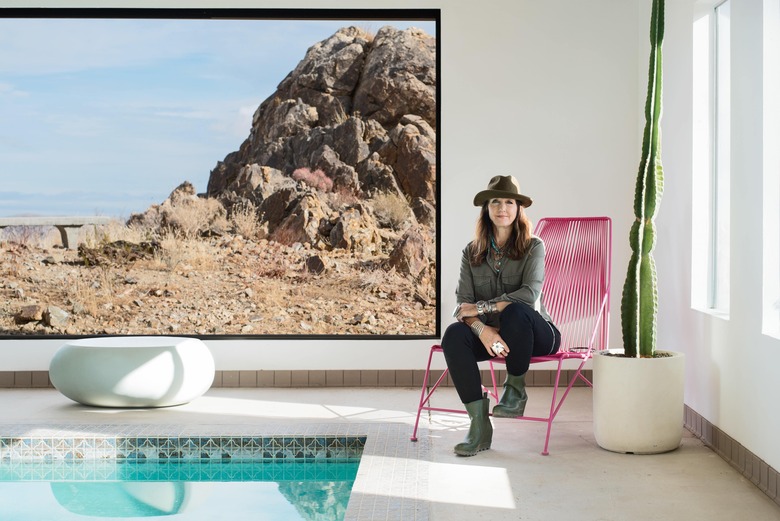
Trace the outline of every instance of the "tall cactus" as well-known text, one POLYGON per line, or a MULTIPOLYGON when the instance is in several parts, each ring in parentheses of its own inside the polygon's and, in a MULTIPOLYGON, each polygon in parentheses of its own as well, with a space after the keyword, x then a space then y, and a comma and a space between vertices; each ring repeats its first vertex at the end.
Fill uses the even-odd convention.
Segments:
POLYGON ((650 57, 645 115, 646 119, 643 137, 642 154, 636 184, 634 206, 635 220, 631 228, 629 239, 632 253, 623 290, 621 310, 623 341, 626 356, 653 357, 656 346, 656 330, 658 303, 657 294, 657 277, 655 263, 652 254, 656 241, 655 216, 663 190, 663 169, 661 163, 660 136, 660 124, 662 108, 662 47, 664 27, 664 0, 653 0, 650 31, 650 57))

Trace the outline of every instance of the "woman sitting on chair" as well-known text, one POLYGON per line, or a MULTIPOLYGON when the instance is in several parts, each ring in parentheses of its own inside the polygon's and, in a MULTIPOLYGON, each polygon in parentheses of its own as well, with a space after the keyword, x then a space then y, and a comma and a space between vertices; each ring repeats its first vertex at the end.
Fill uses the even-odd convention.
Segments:
POLYGON ((501 399, 493 410, 493 417, 517 417, 523 415, 527 398, 524 379, 532 357, 554 354, 560 346, 560 334, 542 304, 542 287, 544 276, 544 242, 531 235, 531 224, 523 210, 532 204, 531 198, 521 194, 517 180, 512 176, 495 176, 489 181, 488 188, 475 196, 473 205, 481 207, 475 237, 464 249, 456 292, 458 305, 454 314, 458 321, 448 326, 441 343, 451 378, 472 422, 465 440, 454 447, 455 453, 462 456, 472 456, 491 447, 493 430, 489 417, 489 400, 483 392, 478 362, 497 357, 505 359, 507 374, 501 399))

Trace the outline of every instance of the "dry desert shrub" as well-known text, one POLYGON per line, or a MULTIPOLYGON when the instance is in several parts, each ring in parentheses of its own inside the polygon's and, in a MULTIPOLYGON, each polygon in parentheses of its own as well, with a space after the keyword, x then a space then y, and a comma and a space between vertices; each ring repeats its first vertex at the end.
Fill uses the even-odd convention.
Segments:
POLYGON ((195 239, 185 239, 169 232, 160 241, 160 248, 155 254, 149 268, 164 271, 173 271, 182 266, 197 270, 210 270, 215 268, 216 263, 209 243, 195 239))
POLYGON ((317 190, 324 192, 330 192, 333 188, 333 182, 320 168, 313 171, 309 168, 303 167, 295 170, 292 174, 292 178, 297 181, 299 181, 317 190))
POLYGON ((2 258, 2 262, 0 262, 0 275, 5 276, 12 280, 20 278, 23 276, 23 262, 24 258, 22 252, 14 251, 22 247, 14 246, 10 246, 7 251, 7 252, 2 258))
POLYGON ((11 243, 27 246, 46 248, 51 247, 55 242, 60 243, 59 234, 54 227, 48 226, 10 226, 0 230, 0 240, 11 243))
POLYGON ((82 280, 77 280, 74 285, 71 297, 74 307, 74 312, 76 312, 76 308, 80 305, 82 312, 91 316, 96 317, 101 304, 102 297, 100 299, 97 290, 90 283, 82 280))
POLYGON ((227 228, 227 222, 222 204, 217 199, 200 199, 197 204, 193 202, 173 205, 167 211, 168 227, 170 232, 177 234, 187 240, 196 237, 202 232, 217 227, 227 228))
POLYGON ((289 291, 284 285, 280 284, 276 281, 263 280, 261 279, 250 286, 253 292, 252 300, 262 312, 272 315, 277 315, 279 310, 286 310, 290 303, 289 291))
POLYGON ((124 227, 119 234, 119 238, 126 240, 129 242, 139 243, 144 242, 152 242, 157 239, 159 234, 155 231, 138 224, 132 223, 124 227))
POLYGON ((375 26, 369 23, 367 24, 361 25, 357 27, 361 37, 370 43, 374 40, 376 32, 375 26))
POLYGON ((85 313, 91 316, 96 317, 100 314, 100 310, 104 308, 108 305, 113 305, 117 291, 117 287, 113 271, 107 268, 100 268, 87 273, 85 277, 80 277, 75 281, 71 295, 71 299, 74 306, 74 312, 80 307, 81 313, 85 313))
POLYGON ((385 223, 394 230, 398 230, 406 223, 410 220, 409 206, 405 199, 396 194, 390 193, 378 193, 372 200, 374 213, 380 223, 385 223))
POLYGON ((232 228, 234 232, 250 239, 259 238, 261 234, 261 226, 257 214, 257 207, 251 202, 248 201, 233 207, 230 219, 232 224, 232 228))
POLYGON ((357 289, 363 292, 376 293, 384 292, 391 288, 404 288, 422 290, 422 286, 418 285, 414 288, 410 288, 409 283, 409 279, 397 271, 393 268, 387 269, 380 264, 374 264, 372 265, 366 265, 356 268, 358 275, 346 281, 346 285, 357 289))
POLYGON ((88 248, 96 248, 105 244, 107 244, 113 241, 113 235, 114 227, 109 225, 105 226, 94 226, 89 229, 84 236, 84 245, 88 248))
POLYGON ((141 243, 144 239, 144 231, 137 226, 127 227, 121 220, 117 219, 107 224, 101 225, 96 225, 87 227, 87 231, 84 237, 84 243, 89 248, 96 248, 113 242, 122 240, 133 243, 141 243))

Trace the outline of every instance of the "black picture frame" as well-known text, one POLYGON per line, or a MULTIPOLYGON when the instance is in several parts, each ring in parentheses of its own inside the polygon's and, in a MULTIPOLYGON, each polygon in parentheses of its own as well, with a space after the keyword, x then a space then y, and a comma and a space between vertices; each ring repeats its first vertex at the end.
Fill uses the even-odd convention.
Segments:
MULTIPOLYGON (((435 303, 424 311, 433 314, 434 328, 427 334, 304 334, 291 332, 276 334, 199 334, 188 331, 177 332, 161 331, 155 333, 164 336, 189 336, 207 340, 286 339, 315 340, 406 340, 439 338, 441 333, 440 230, 441 226, 440 203, 441 125, 441 14, 439 9, 305 9, 227 8, 58 8, 41 7, 37 8, 0 8, 0 19, 48 19, 53 20, 94 19, 177 20, 273 20, 308 21, 322 20, 351 22, 356 21, 397 21, 401 22, 424 21, 434 24, 436 47, 436 122, 435 239, 435 303)), ((34 332, 26 334, 10 334, 6 331, 0 331, 0 339, 23 340, 73 338, 89 336, 126 336, 123 334, 39 334, 34 332)), ((215 162, 222 158, 214 157, 215 162)))

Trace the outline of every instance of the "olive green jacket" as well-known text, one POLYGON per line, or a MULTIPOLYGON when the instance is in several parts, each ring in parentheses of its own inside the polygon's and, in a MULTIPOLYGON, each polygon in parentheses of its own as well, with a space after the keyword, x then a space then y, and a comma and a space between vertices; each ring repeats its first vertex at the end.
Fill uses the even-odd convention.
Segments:
MULTIPOLYGON (((526 255, 518 260, 506 259, 498 274, 487 261, 477 266, 470 265, 470 244, 462 251, 460 274, 456 292, 456 303, 475 303, 479 301, 508 302, 522 302, 536 310, 547 322, 553 322, 542 302, 542 286, 544 278, 544 268, 545 247, 542 240, 534 236, 531 240, 531 245, 526 255)), ((498 315, 489 315, 481 319, 490 326, 499 327, 498 315)))

